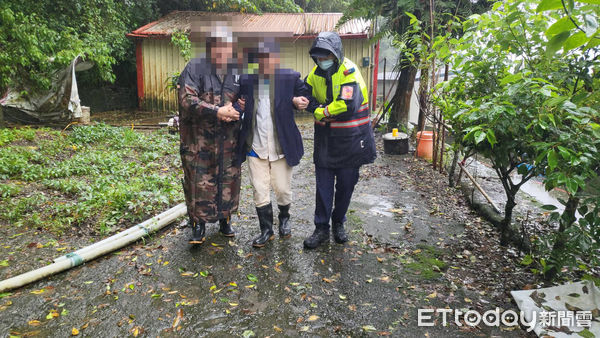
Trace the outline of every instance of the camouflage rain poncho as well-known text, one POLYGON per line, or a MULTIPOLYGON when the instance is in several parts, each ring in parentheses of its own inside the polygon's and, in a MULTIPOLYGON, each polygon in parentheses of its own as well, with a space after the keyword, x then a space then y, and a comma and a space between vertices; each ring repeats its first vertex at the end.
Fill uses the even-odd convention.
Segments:
POLYGON ((189 216, 195 222, 213 222, 228 217, 237 210, 239 198, 240 182, 240 166, 235 157, 240 121, 226 123, 217 120, 217 108, 228 102, 237 102, 239 90, 239 77, 231 75, 217 76, 208 62, 203 59, 193 59, 182 72, 179 79, 180 151, 184 176, 184 193, 189 216))

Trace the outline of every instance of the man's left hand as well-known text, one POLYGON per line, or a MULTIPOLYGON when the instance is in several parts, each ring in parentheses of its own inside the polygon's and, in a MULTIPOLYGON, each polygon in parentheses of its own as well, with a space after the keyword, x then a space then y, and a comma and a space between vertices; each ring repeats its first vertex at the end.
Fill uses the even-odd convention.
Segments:
POLYGON ((309 101, 306 97, 302 96, 298 96, 300 97, 294 97, 292 100, 293 103, 297 110, 302 110, 306 109, 309 103, 309 101))

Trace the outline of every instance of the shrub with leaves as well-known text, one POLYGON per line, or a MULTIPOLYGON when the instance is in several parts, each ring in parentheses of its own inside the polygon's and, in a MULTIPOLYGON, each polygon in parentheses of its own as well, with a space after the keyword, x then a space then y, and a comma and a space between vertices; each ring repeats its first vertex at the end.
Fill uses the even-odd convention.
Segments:
POLYGON ((541 271, 551 278, 566 265, 579 269, 592 261, 591 252, 595 263, 598 259, 598 218, 599 195, 583 197, 587 183, 596 176, 600 163, 597 153, 600 142, 600 123, 598 95, 594 89, 598 89, 597 30, 598 6, 587 5, 592 0, 578 1, 545 0, 541 2, 508 0, 496 3, 490 12, 470 17, 464 24, 466 34, 459 40, 448 42, 454 51, 448 59, 457 77, 441 85, 441 93, 435 99, 453 128, 460 145, 484 156, 490 160, 503 185, 508 200, 502 227, 502 243, 506 244, 511 234, 509 227, 515 202, 514 198, 523 183, 540 173, 546 175, 544 181, 547 189, 564 188, 568 195, 564 213, 551 216, 560 223, 558 230, 540 241, 547 248, 546 253, 538 252, 541 271), (577 221, 577 209, 583 217, 577 221))

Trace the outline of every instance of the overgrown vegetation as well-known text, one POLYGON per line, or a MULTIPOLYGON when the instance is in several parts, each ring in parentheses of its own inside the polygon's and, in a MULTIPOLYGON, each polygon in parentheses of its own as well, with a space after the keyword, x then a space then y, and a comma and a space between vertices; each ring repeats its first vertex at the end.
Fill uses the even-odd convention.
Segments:
MULTIPOLYGON (((0 3, 0 77, 0 95, 9 87, 33 92, 50 87, 53 73, 65 68, 77 55, 95 63, 93 70, 78 75, 81 83, 97 86, 120 79, 122 85, 135 85, 135 49, 131 40, 127 38, 126 34, 174 10, 184 10, 223 12, 299 12, 303 9, 292 0, 234 0, 206 1, 202 0, 182 1, 158 0, 126 1, 104 0, 84 0, 75 2, 63 0, 52 1, 48 0, 28 1, 5 0, 0 3)), ((302 4, 317 7, 328 2, 314 0, 302 4)), ((337 1, 341 6, 344 1, 337 1)))
MULTIPOLYGON (((600 159, 597 154, 600 146, 600 116, 597 90, 600 84, 598 77, 598 7, 589 0, 576 1, 546 0, 540 2, 527 0, 496 2, 491 11, 481 15, 474 15, 464 22, 464 34, 459 40, 439 35, 431 56, 449 64, 456 76, 439 86, 440 91, 434 93, 437 106, 442 110, 456 137, 456 149, 462 149, 468 154, 478 153, 489 159, 503 185, 508 200, 502 225, 502 244, 506 245, 515 230, 510 228, 516 195, 522 184, 534 176, 543 174, 546 189, 562 188, 566 191, 568 199, 562 202, 565 207, 563 212, 551 212, 550 220, 556 222, 557 229, 540 238, 534 238, 538 249, 528 256, 527 263, 537 262, 534 270, 549 279, 556 277, 564 269, 586 272, 600 263, 599 210, 600 196, 586 193, 587 184, 596 177, 600 167, 600 159)), ((555 210, 555 206, 545 206, 549 210, 555 210)))
POLYGON ((10 226, 43 228, 58 233, 68 231, 72 226, 103 233, 107 233, 147 218, 166 209, 174 204, 182 201, 181 183, 178 178, 180 165, 178 153, 178 137, 161 130, 146 134, 126 128, 98 124, 93 126, 75 126, 71 132, 65 133, 49 129, 0 129, 0 222, 10 226))

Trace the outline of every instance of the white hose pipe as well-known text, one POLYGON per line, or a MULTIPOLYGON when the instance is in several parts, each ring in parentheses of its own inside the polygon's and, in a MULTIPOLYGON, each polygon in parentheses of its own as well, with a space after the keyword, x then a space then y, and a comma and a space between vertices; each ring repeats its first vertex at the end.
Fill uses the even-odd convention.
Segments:
MULTIPOLYGON (((80 255, 84 252, 90 250, 94 250, 98 247, 102 246, 107 243, 111 242, 118 238, 137 232, 140 230, 145 230, 150 225, 163 219, 168 217, 172 214, 179 214, 187 209, 185 203, 182 203, 156 216, 145 221, 130 228, 105 239, 83 248, 76 251, 73 253, 80 255)), ((56 263, 69 258, 66 256, 73 255, 71 254, 67 254, 54 259, 55 264, 56 263)), ((176 218, 180 216, 174 217, 176 218)))
POLYGON ((75 252, 67 255, 67 258, 38 269, 4 280, 0 282, 0 292, 3 292, 14 289, 66 270, 84 263, 123 247, 138 240, 139 239, 164 227, 179 217, 185 215, 187 211, 183 203, 171 209, 175 209, 159 220, 157 219, 160 215, 153 217, 145 228, 139 228, 135 231, 123 236, 117 237, 109 242, 105 241, 103 245, 97 246, 92 250, 85 250, 81 249, 79 254, 75 252))

